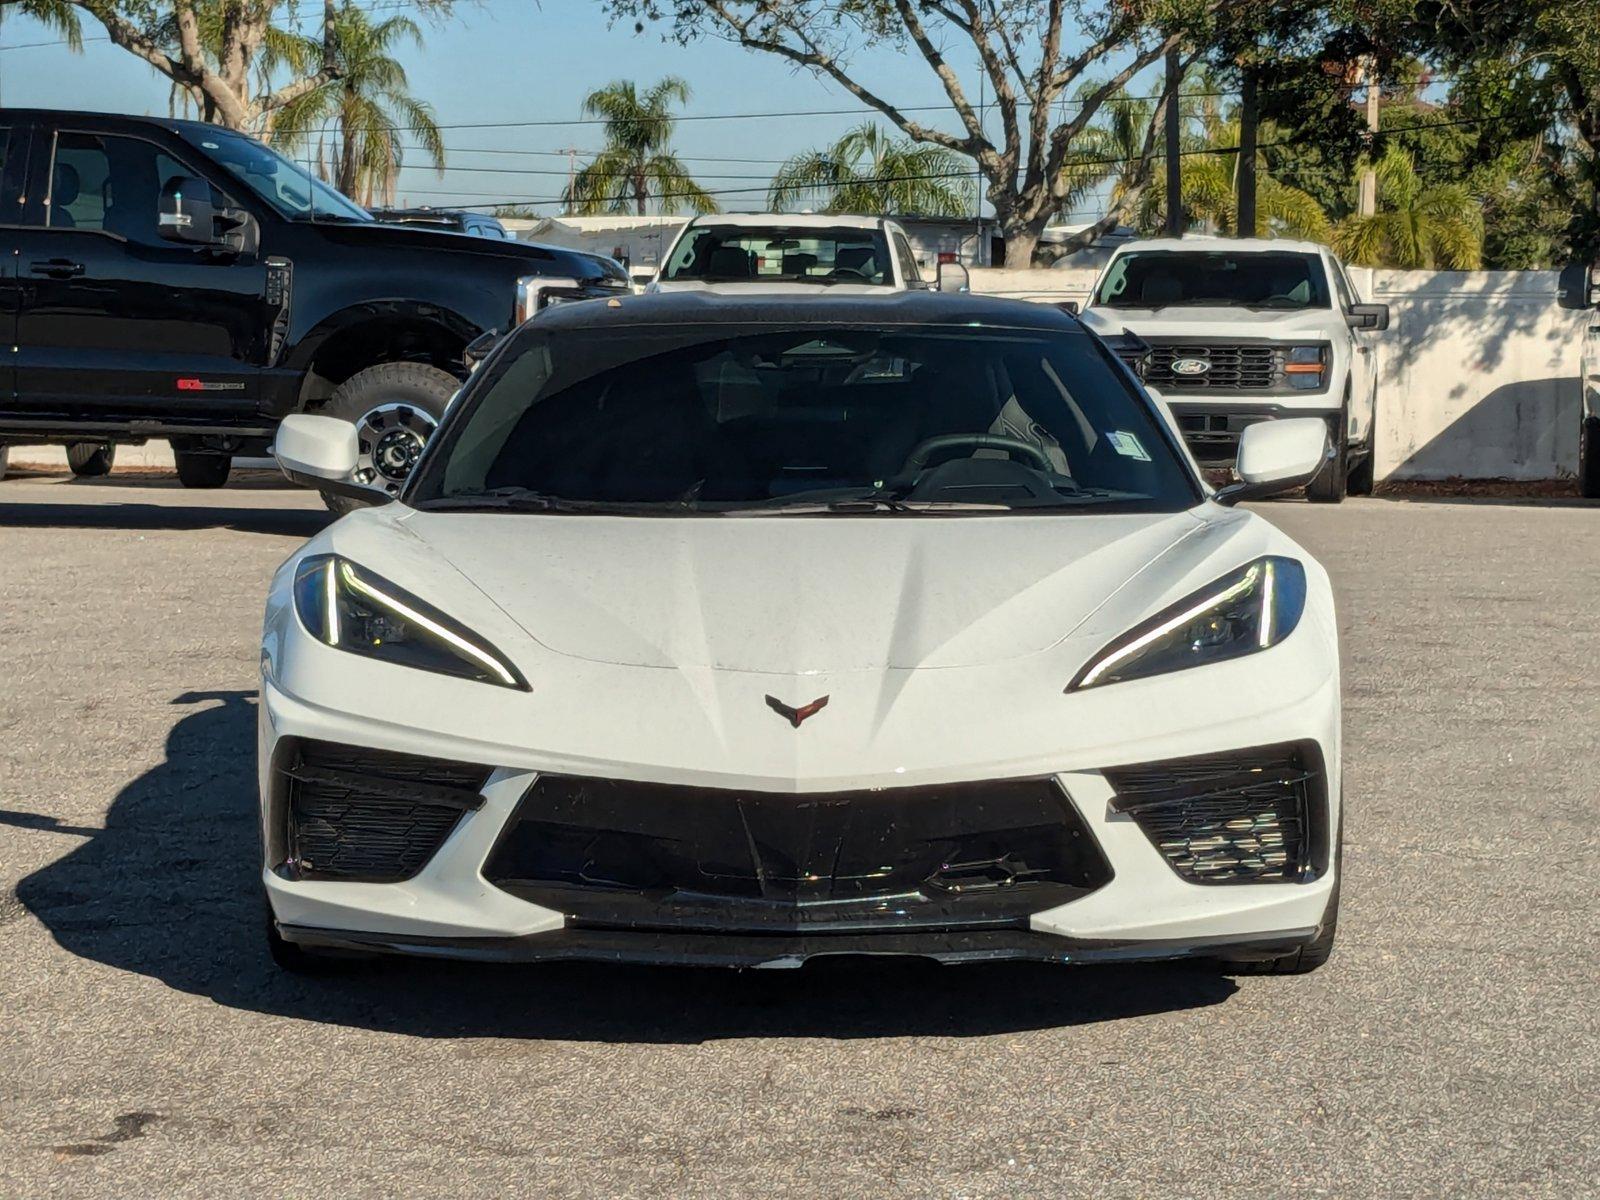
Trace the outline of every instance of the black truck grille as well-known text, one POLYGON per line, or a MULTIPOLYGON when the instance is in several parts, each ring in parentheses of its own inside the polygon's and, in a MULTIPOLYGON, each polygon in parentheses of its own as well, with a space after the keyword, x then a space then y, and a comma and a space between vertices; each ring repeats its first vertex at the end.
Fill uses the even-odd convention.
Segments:
POLYGON ((298 741, 287 755, 281 772, 287 820, 285 869, 296 878, 399 882, 418 874, 464 815, 483 803, 479 791, 491 772, 486 766, 311 740, 298 741))
POLYGON ((1322 762, 1314 744, 1302 743, 1111 769, 1103 772, 1115 791, 1114 809, 1129 814, 1177 873, 1191 882, 1206 883, 1300 880, 1312 870, 1325 816, 1322 762))
POLYGON ((542 775, 531 787, 483 868, 486 879, 510 893, 565 913, 573 924, 595 927, 762 932, 840 932, 868 930, 887 921, 895 929, 1025 925, 1027 915, 1081 896, 1110 880, 1110 867, 1066 798, 1052 780, 1025 780, 821 794, 773 794, 542 775))
POLYGON ((1177 391, 1271 391, 1280 382, 1278 349, 1267 343, 1157 343, 1151 343, 1148 355, 1132 349, 1118 350, 1149 386, 1177 391), (1174 361, 1184 359, 1205 360, 1209 369, 1197 374, 1179 374, 1173 370, 1174 361))

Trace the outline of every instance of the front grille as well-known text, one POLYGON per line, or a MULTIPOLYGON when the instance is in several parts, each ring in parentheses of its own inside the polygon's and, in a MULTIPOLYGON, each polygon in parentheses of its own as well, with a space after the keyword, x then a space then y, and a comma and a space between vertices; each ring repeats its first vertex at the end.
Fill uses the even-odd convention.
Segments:
POLYGON ((1280 381, 1279 351, 1270 343, 1187 343, 1151 342, 1148 354, 1131 350, 1119 350, 1150 387, 1177 391, 1272 391, 1280 381), (1199 359, 1209 362, 1208 370, 1199 374, 1177 374, 1172 364, 1179 359, 1199 359))
POLYGON ((480 790, 491 770, 479 765, 312 740, 300 740, 284 755, 281 779, 286 801, 285 872, 296 878, 399 882, 419 873, 465 813, 482 805, 480 790))
POLYGON ((512 894, 564 913, 576 924, 598 927, 765 932, 844 932, 886 923, 897 929, 1025 924, 1027 915, 1078 897, 1110 880, 1110 868, 1069 802, 1052 780, 1027 780, 819 794, 776 794, 542 775, 533 785, 483 868, 486 879, 512 894))
POLYGON ((1300 880, 1317 867, 1312 858, 1321 839, 1325 792, 1320 756, 1314 743, 1301 743, 1117 768, 1103 772, 1115 791, 1113 808, 1130 816, 1179 875, 1196 884, 1300 880))

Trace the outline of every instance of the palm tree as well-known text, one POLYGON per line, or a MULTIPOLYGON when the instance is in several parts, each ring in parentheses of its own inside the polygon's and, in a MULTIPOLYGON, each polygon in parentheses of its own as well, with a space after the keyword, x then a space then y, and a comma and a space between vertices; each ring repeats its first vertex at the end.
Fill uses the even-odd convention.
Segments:
POLYGON ((1410 269, 1474 269, 1481 266, 1484 235, 1482 204, 1459 184, 1424 185, 1409 154, 1392 144, 1375 166, 1380 200, 1379 212, 1371 216, 1351 215, 1334 232, 1334 246, 1341 256, 1355 264, 1410 269))
POLYGON ((631 207, 641 216, 646 215, 649 201, 653 196, 661 213, 677 212, 681 200, 696 213, 718 212, 716 201, 692 179, 678 158, 668 150, 675 124, 672 108, 688 103, 691 93, 688 83, 671 75, 658 82, 641 96, 632 81, 617 81, 590 93, 582 104, 583 115, 604 120, 605 148, 577 173, 562 196, 568 210, 582 214, 627 213, 631 207))
POLYGON ((777 212, 801 204, 830 213, 854 213, 868 215, 913 214, 960 217, 972 213, 973 189, 960 165, 960 157, 941 148, 890 137, 869 121, 846 133, 827 149, 807 151, 786 161, 772 180, 768 206, 777 212))
MULTIPOLYGON (((403 158, 402 133, 415 138, 441 176, 445 166, 445 148, 431 106, 411 96, 405 71, 391 53, 400 41, 423 42, 417 23, 401 15, 373 23, 366 11, 347 2, 337 13, 332 28, 336 73, 333 79, 301 95, 269 115, 271 140, 282 151, 306 145, 313 132, 319 132, 316 149, 321 173, 341 191, 364 203, 391 202, 403 158)), ((263 69, 270 71, 281 64, 302 75, 323 54, 320 40, 291 34, 270 39, 263 49, 263 69)))
MULTIPOLYGON (((1226 114, 1217 106, 1209 81, 1203 77, 1195 81, 1195 89, 1204 93, 1188 100, 1199 105, 1198 132, 1188 132, 1179 148, 1184 155, 1180 168, 1181 201, 1187 220, 1194 220, 1215 231, 1227 234, 1237 233, 1240 122, 1236 114, 1226 114)), ((1333 233, 1328 216, 1314 197, 1271 176, 1266 157, 1257 151, 1256 226, 1253 237, 1285 236, 1327 242, 1333 233)), ((1150 232, 1164 227, 1166 212, 1164 188, 1150 188, 1142 196, 1137 218, 1140 229, 1150 232)), ((1276 126, 1263 122, 1259 135, 1262 142, 1277 141, 1276 126)))

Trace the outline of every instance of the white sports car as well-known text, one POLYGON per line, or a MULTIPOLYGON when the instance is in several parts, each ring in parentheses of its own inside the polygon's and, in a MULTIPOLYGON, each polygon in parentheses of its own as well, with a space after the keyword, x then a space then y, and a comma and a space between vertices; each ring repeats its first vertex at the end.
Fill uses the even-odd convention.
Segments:
MULTIPOLYGON (((1325 425, 1311 418, 1250 426, 1239 447, 1239 484, 1212 493, 1185 453, 1168 415, 1099 339, 1053 307, 913 292, 889 299, 653 295, 554 307, 505 338, 458 396, 399 498, 339 519, 282 565, 268 595, 262 651, 259 770, 269 937, 279 962, 298 968, 349 950, 471 957, 791 966, 817 954, 898 953, 961 961, 1024 958, 1065 962, 1207 956, 1259 970, 1306 971, 1325 961, 1335 936, 1340 826, 1340 661, 1327 574, 1300 546, 1234 501, 1302 484, 1327 460, 1325 425)), ((357 433, 332 418, 290 416, 274 448, 290 477, 325 486, 345 480, 357 433)))

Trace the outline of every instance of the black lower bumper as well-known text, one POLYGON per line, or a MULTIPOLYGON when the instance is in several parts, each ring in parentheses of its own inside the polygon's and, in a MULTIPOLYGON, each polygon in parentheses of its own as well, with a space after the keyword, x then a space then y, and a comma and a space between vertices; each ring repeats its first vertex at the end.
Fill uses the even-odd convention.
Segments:
POLYGON ((506 963, 573 961, 620 964, 716 966, 738 968, 796 968, 809 959, 828 956, 905 956, 958 964, 1016 960, 1068 964, 1109 963, 1211 958, 1233 961, 1262 961, 1291 953, 1314 937, 1316 929, 1290 930, 1223 940, 1167 940, 1121 941, 1074 939, 1031 930, 1024 925, 986 930, 969 929, 805 935, 647 931, 569 928, 514 938, 435 938, 327 930, 278 924, 283 939, 308 948, 506 963))

